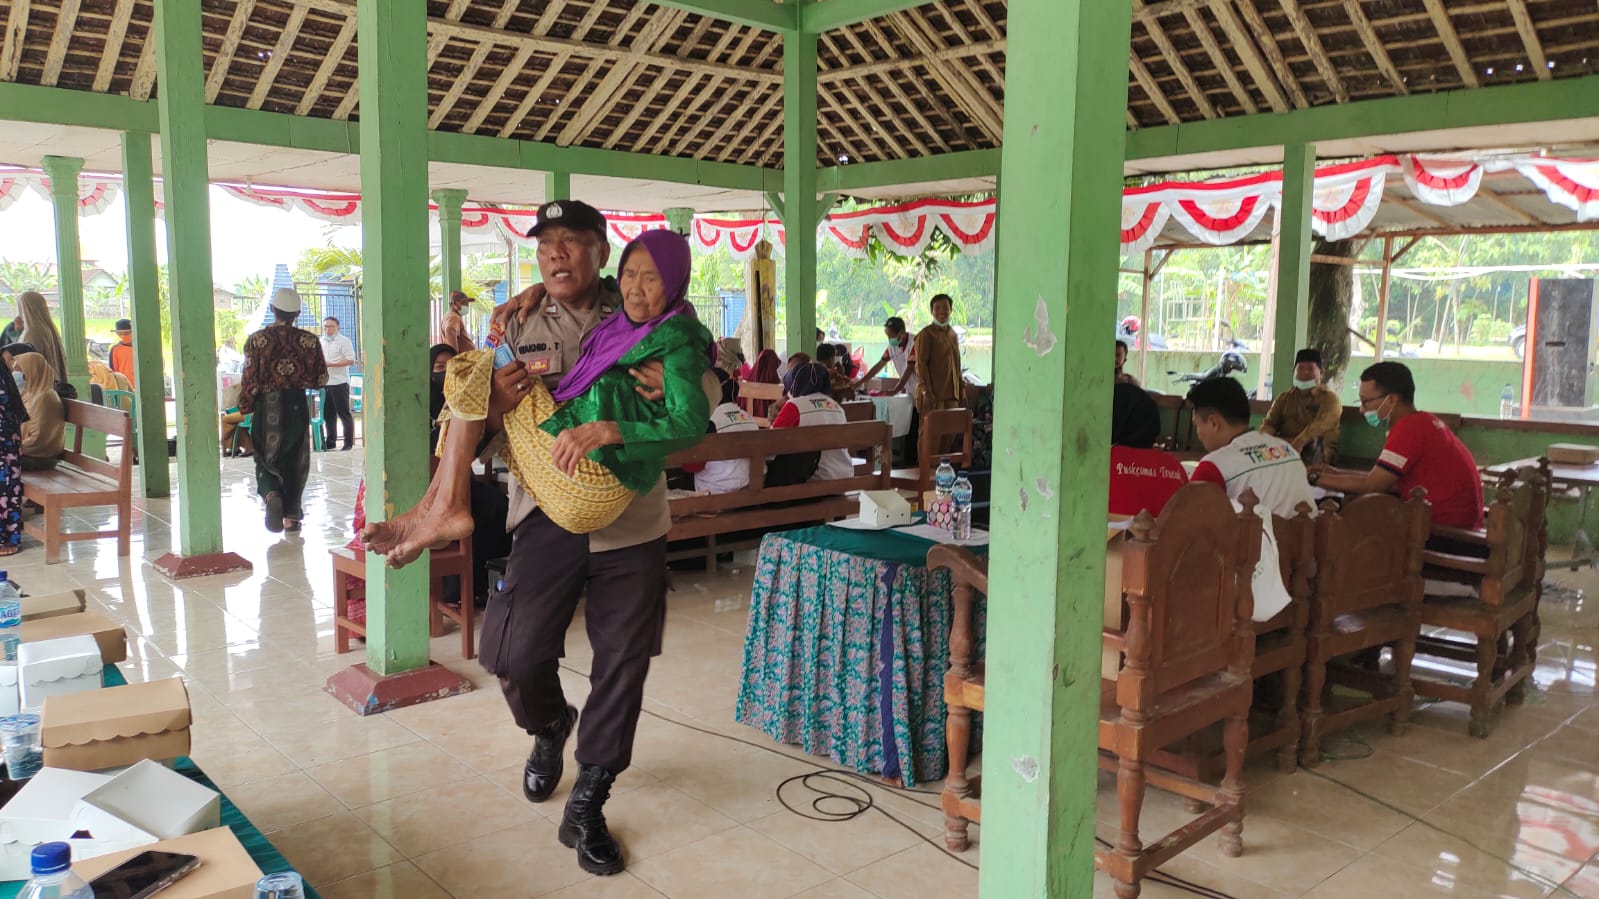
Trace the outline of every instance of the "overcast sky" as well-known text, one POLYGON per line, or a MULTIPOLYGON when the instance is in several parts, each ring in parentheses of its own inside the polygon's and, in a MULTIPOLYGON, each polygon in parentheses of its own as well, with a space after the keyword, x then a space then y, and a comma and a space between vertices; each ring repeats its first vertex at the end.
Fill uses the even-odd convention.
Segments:
MULTIPOLYGON (((248 203, 212 186, 210 191, 214 283, 229 289, 252 274, 270 278, 275 263, 293 265, 305 249, 327 245, 329 226, 299 211, 284 211, 248 203)), ((0 259, 10 261, 55 262, 53 211, 50 203, 31 190, 22 190, 16 203, 0 212, 0 259)), ((79 217, 82 255, 109 271, 120 273, 127 268, 125 208, 121 194, 100 214, 79 217)), ((337 227, 332 238, 340 246, 359 247, 359 227, 337 227)), ((165 233, 157 223, 158 255, 165 262, 165 233)))

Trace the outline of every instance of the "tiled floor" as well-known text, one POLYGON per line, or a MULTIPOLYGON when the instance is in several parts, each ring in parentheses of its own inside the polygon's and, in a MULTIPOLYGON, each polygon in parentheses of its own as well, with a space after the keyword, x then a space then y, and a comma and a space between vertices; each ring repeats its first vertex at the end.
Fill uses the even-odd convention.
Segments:
MULTIPOLYGON (((329 899, 364 897, 770 897, 924 899, 975 896, 977 849, 956 858, 942 852, 936 797, 871 789, 875 801, 902 824, 874 811, 840 824, 811 821, 785 811, 773 794, 779 783, 818 764, 731 722, 747 605, 749 570, 676 578, 664 654, 652 671, 634 768, 623 775, 607 812, 631 859, 627 873, 607 880, 586 877, 554 837, 565 789, 541 807, 523 801, 517 778, 530 741, 514 727, 492 682, 475 663, 462 663, 455 634, 434 640, 432 655, 484 688, 472 694, 371 718, 357 718, 320 691, 327 675, 359 658, 333 655, 328 547, 348 540, 359 453, 316 454, 303 535, 276 538, 262 529, 248 460, 224 464, 225 545, 255 562, 252 575, 169 583, 142 562, 170 549, 173 501, 143 502, 135 513, 133 557, 119 561, 111 541, 74 544, 65 563, 47 567, 36 543, 4 566, 32 593, 82 586, 133 634, 129 678, 187 677, 196 714, 194 757, 329 899)), ((1524 707, 1508 710, 1489 740, 1467 739, 1462 708, 1427 706, 1404 738, 1370 727, 1330 748, 1349 759, 1288 775, 1252 766, 1244 858, 1226 859, 1209 840, 1167 865, 1169 873, 1236 897, 1599 896, 1599 713, 1594 696, 1599 614, 1592 600, 1564 593, 1546 598, 1537 689, 1524 707)), ((1152 792, 1144 818, 1148 835, 1178 818, 1180 803, 1152 792)), ((579 620, 567 663, 582 671, 589 659, 579 620)), ((1112 797, 1101 781, 1100 835, 1113 834, 1112 797)), ((1588 572, 1556 579, 1599 597, 1599 578, 1588 572)), ((1147 882, 1143 896, 1159 899, 1193 894, 1147 882)), ((581 675, 566 676, 567 689, 580 701, 586 686, 581 675)), ((1108 881, 1098 878, 1095 895, 1110 895, 1108 881)))

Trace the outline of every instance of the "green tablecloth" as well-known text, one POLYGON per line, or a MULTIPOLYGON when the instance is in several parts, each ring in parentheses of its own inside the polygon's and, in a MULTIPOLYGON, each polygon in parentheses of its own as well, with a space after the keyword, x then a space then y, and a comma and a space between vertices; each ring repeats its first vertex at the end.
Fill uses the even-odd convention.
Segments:
MULTIPOLYGON (((952 590, 948 571, 930 572, 925 565, 931 541, 894 531, 872 532, 823 526, 766 535, 762 540, 752 594, 735 720, 858 771, 899 779, 908 786, 942 777, 947 763, 942 677, 947 669, 952 590)), ((980 602, 977 614, 979 648, 986 614, 980 602)))
MULTIPOLYGON (((230 828, 264 874, 294 870, 285 858, 191 759, 184 757, 175 761, 175 770, 196 782, 221 794, 221 824, 230 828)), ((127 681, 121 671, 112 664, 104 668, 103 683, 108 687, 125 685, 127 681)), ((0 899, 12 899, 20 893, 24 881, 0 882, 0 899)), ((319 894, 307 883, 306 888, 307 899, 319 899, 319 894)))

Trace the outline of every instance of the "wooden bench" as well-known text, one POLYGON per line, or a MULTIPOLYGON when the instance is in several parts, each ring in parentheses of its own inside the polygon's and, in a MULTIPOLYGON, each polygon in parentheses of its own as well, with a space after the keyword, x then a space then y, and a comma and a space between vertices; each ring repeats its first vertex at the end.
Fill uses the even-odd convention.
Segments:
POLYGON ((127 412, 74 400, 63 400, 66 423, 74 425, 72 446, 64 452, 57 467, 51 470, 29 471, 23 475, 24 498, 43 507, 43 525, 34 519, 24 522, 25 531, 44 543, 48 565, 61 561, 62 543, 69 541, 117 537, 119 557, 130 555, 131 497, 131 468, 133 460, 133 419, 127 412), (118 518, 116 528, 102 531, 67 532, 62 529, 62 513, 65 508, 116 506, 118 518), (86 430, 95 431, 120 439, 122 448, 117 464, 83 454, 83 438, 86 430))
POLYGON ((705 539, 708 545, 702 550, 675 551, 669 558, 707 557, 709 570, 714 570, 716 554, 739 546, 717 544, 717 536, 820 523, 849 516, 858 510, 857 491, 890 489, 891 427, 885 422, 872 421, 835 425, 711 434, 694 447, 674 454, 667 461, 668 468, 719 461, 747 460, 749 464, 749 487, 725 494, 681 496, 668 501, 673 521, 668 541, 705 539), (865 447, 874 447, 879 461, 877 472, 859 472, 853 477, 777 487, 764 487, 767 458, 785 454, 865 447))
MULTIPOLYGON (((743 381, 739 383, 738 403, 759 423, 764 427, 768 425, 770 416, 755 415, 755 402, 762 401, 780 406, 784 398, 784 385, 747 381, 743 381)), ((764 411, 771 412, 771 407, 764 411)))
MULTIPOLYGON (((473 571, 471 543, 470 539, 454 542, 445 548, 429 552, 429 621, 431 638, 444 635, 443 620, 447 618, 459 625, 462 659, 475 659, 475 604, 472 594, 473 571), (443 579, 452 576, 460 578, 459 607, 452 606, 444 601, 443 579)), ((351 600, 364 599, 367 561, 364 550, 336 547, 329 550, 334 578, 335 626, 335 651, 340 654, 351 651, 351 637, 366 638, 365 620, 355 621, 350 611, 351 600)))

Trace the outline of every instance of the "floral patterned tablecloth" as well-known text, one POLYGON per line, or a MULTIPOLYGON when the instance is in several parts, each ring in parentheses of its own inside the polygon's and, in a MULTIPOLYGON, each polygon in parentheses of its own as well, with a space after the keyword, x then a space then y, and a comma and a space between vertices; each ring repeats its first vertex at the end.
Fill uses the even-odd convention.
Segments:
MULTIPOLYGON (((944 777, 947 761, 942 680, 947 669, 952 587, 949 571, 930 572, 924 563, 932 542, 894 531, 868 532, 825 526, 766 535, 761 544, 752 595, 735 719, 781 742, 794 743, 856 771, 900 779, 907 786, 944 777)), ((980 600, 976 619, 979 652, 985 615, 980 600)))

